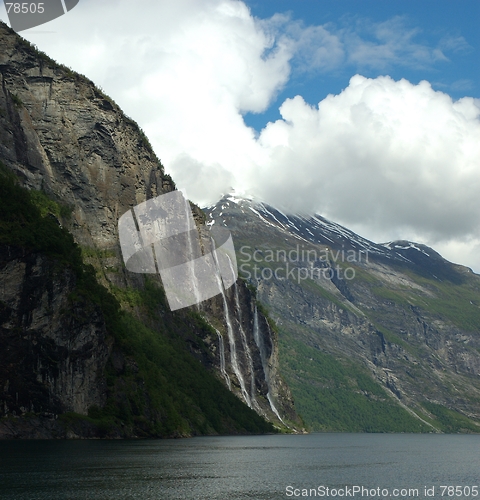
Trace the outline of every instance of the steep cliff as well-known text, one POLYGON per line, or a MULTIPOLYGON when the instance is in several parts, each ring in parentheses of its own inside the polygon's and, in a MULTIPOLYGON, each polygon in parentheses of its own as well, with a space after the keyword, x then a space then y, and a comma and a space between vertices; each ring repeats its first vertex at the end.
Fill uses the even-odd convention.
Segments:
POLYGON ((299 422, 294 410, 293 400, 289 389, 280 374, 278 352, 278 335, 275 325, 268 320, 260 303, 257 303, 255 290, 248 286, 243 280, 239 279, 236 284, 223 295, 207 302, 203 308, 204 315, 214 327, 218 336, 217 360, 218 366, 227 386, 251 408, 268 420, 288 426, 298 426, 299 422))
MULTIPOLYGON (((70 232, 78 245, 71 248, 72 260, 55 250, 55 240, 45 247, 42 234, 34 242, 23 236, 17 241, 14 236, 15 224, 22 226, 21 210, 6 213, 1 254, 1 340, 7 368, 0 372, 0 386, 3 390, 4 435, 32 436, 95 435, 175 435, 221 432, 261 432, 272 428, 227 392, 230 388, 256 412, 281 426, 289 420, 298 422, 288 389, 278 376, 277 339, 263 314, 256 309, 254 295, 240 282, 222 297, 217 297, 199 307, 173 313, 169 312, 158 275, 148 278, 126 271, 119 249, 117 219, 131 207, 175 188, 139 127, 121 112, 117 105, 88 79, 52 61, 0 22, 0 161, 15 175, 20 185, 31 190, 26 202, 37 208, 36 223, 45 233, 70 232), (82 276, 89 276, 88 287, 83 286, 82 276), (246 395, 242 385, 251 384, 246 395)), ((198 232, 204 231, 202 212, 194 208, 198 232)))
POLYGON ((46 256, 43 252, 25 251, 17 246, 0 245, 0 298, 1 318, 0 343, 2 347, 0 354, 0 377, 3 389, 0 400, 4 414, 20 415, 26 413, 59 414, 67 410, 86 415, 91 406, 103 406, 106 401, 107 387, 102 373, 110 353, 105 322, 101 309, 79 297, 72 301, 72 295, 76 288, 77 277, 70 267, 58 267, 58 263, 46 256))

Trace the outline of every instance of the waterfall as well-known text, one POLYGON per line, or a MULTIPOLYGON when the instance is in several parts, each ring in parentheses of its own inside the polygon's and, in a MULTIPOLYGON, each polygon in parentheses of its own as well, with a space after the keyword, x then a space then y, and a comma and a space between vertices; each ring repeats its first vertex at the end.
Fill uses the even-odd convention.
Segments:
POLYGON ((220 368, 221 372, 224 377, 228 387, 231 392, 231 382, 229 377, 226 371, 225 358, 225 350, 223 338, 219 331, 216 329, 214 330, 217 332, 219 343, 220 368))
POLYGON ((255 342, 259 350, 263 369, 268 389, 267 398, 269 402, 271 408, 273 412, 282 423, 286 425, 275 406, 272 398, 270 392, 270 380, 268 364, 266 353, 265 346, 263 339, 260 334, 258 316, 258 310, 257 305, 255 305, 254 316, 253 334, 255 342))
POLYGON ((232 368, 238 380, 244 400, 251 409, 252 405, 245 383, 244 379, 238 364, 237 354, 236 350, 233 326, 232 325, 224 288, 219 272, 218 260, 216 256, 215 245, 212 239, 212 252, 217 268, 215 273, 216 279, 220 289, 223 301, 226 325, 230 348, 231 362, 232 368))
MULTIPOLYGON (((256 393, 255 374, 253 365, 253 361, 245 332, 242 325, 242 316, 239 298, 237 283, 234 283, 235 301, 238 314, 237 320, 239 325, 239 330, 245 354, 250 372, 250 389, 251 399, 253 404, 260 413, 261 409, 256 400, 256 393)), ((234 271, 232 263, 229 257, 228 258, 231 270, 234 271)))
POLYGON ((280 421, 287 427, 290 427, 288 426, 287 426, 281 417, 273 402, 273 401, 269 391, 267 394, 267 398, 270 404, 272 410, 280 421))
POLYGON ((258 312, 257 305, 255 305, 254 313, 253 334, 255 342, 259 350, 263 369, 265 374, 266 379, 268 382, 268 366, 266 357, 265 346, 263 341, 260 337, 259 328, 258 316, 258 312))
POLYGON ((187 250, 188 266, 190 271, 191 277, 191 281, 196 302, 195 307, 199 308, 199 305, 202 300, 198 287, 198 281, 195 272, 195 260, 193 260, 199 256, 194 251, 192 240, 192 230, 196 228, 191 209, 188 199, 185 199, 186 205, 187 217, 187 225, 188 229, 187 234, 187 250), (192 225, 192 220, 193 222, 193 228, 192 225))

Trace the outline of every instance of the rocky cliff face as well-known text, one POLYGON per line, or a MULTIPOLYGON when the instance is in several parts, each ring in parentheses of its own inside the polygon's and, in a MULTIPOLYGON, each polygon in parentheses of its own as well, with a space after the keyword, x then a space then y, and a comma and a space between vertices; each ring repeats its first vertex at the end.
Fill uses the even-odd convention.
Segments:
MULTIPOLYGON (((153 329, 170 328, 180 317, 183 326, 190 312, 179 312, 177 317, 160 308, 155 311, 155 319, 147 313, 145 304, 132 299, 145 290, 145 277, 125 271, 119 248, 117 225, 118 218, 130 208, 150 198, 174 190, 174 184, 153 152, 146 137, 134 122, 123 114, 116 104, 89 80, 54 62, 23 40, 5 25, 0 22, 0 161, 17 176, 22 186, 42 191, 62 206, 68 218, 56 213, 47 214, 70 231, 81 248, 84 260, 95 267, 98 280, 115 294, 125 308, 153 329)), ((19 248, 3 247, 1 255, 1 342, 9 369, 3 369, 0 384, 4 389, 3 415, 17 415, 27 412, 61 413, 70 412, 86 415, 90 407, 101 408, 107 397, 105 374, 109 366, 123 374, 125 364, 113 362, 123 357, 107 329, 102 314, 89 306, 70 302, 75 280, 67 271, 55 274, 51 263, 40 253, 23 252, 19 248), (19 368, 23 359, 29 358, 25 370, 19 368), (63 315, 66 308, 71 317, 63 315)), ((193 323, 190 336, 182 333, 191 352, 208 368, 218 372, 218 378, 258 413, 280 425, 283 420, 296 419, 288 389, 278 376, 276 339, 264 316, 255 307, 255 300, 243 284, 239 283, 223 297, 216 297, 193 314, 204 318, 219 331, 214 338, 193 323)), ((202 232, 203 220, 200 210, 195 211, 198 230, 202 232)), ((160 287, 159 277, 150 279, 160 287)))
POLYGON ((0 393, 0 404, 4 415, 21 415, 27 413, 53 415, 71 411, 86 415, 91 406, 103 406, 106 401, 106 385, 103 380, 103 371, 110 353, 105 322, 100 310, 81 300, 72 301, 70 296, 75 288, 76 278, 70 269, 56 269, 53 261, 38 253, 26 253, 16 247, 0 246, 0 292, 1 316, 0 343, 2 347, 0 354, 0 371, 3 389, 0 393))
MULTIPOLYGON (((399 430, 385 413, 385 426, 379 421, 377 427, 357 426, 354 420, 342 420, 342 413, 357 413, 357 422, 380 401, 394 403, 399 408, 406 408, 427 429, 479 431, 480 425, 480 278, 469 269, 449 263, 431 248, 405 241, 377 245, 320 216, 289 215, 262 203, 229 195, 206 211, 216 223, 230 228, 235 241, 240 273, 258 289, 258 298, 267 305, 280 328, 283 368, 300 410, 308 423, 317 429, 349 430, 399 430), (362 372, 382 388, 383 394, 364 380, 362 372), (336 414, 337 421, 329 420, 327 408, 336 414), (347 392, 349 403, 343 406, 347 392)), ((417 428, 406 420, 404 430, 417 428)), ((404 418, 399 411, 396 418, 397 422, 404 418)))
POLYGON ((114 102, 95 87, 92 82, 54 63, 35 51, 25 42, 2 24, 0 28, 1 46, 0 60, 1 78, 0 103, 0 154, 5 164, 19 175, 24 185, 54 195, 73 208, 70 228, 79 244, 99 248, 115 248, 118 242, 117 219, 129 208, 149 198, 173 189, 173 183, 164 173, 162 165, 152 151, 146 138, 132 120, 125 116, 114 102))

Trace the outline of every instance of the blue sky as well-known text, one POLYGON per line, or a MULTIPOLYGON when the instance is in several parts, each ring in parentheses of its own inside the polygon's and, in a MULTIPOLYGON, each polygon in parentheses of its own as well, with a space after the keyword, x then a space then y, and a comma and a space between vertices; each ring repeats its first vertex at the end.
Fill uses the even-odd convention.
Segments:
POLYGON ((279 119, 278 106, 287 98, 300 94, 309 104, 316 104, 330 93, 336 94, 346 87, 351 76, 356 73, 373 78, 382 75, 389 75, 396 80, 405 78, 414 83, 424 80, 430 81, 433 88, 446 92, 456 100, 467 95, 480 98, 480 2, 476 0, 456 2, 448 0, 249 0, 245 1, 254 16, 264 19, 279 13, 283 13, 307 26, 318 25, 329 25, 334 33, 344 30, 354 31, 366 41, 380 42, 374 32, 377 25, 397 19, 396 27, 399 33, 411 33, 410 44, 441 50, 448 60, 418 61, 405 46, 391 44, 397 51, 398 60, 385 60, 357 63, 344 60, 342 64, 328 71, 295 71, 290 81, 265 113, 246 115, 246 123, 260 130, 268 121, 279 119))
MULTIPOLYGON (((71 12, 43 26, 22 32, 23 36, 58 61, 89 77, 117 102, 145 130, 157 154, 178 185, 201 207, 213 203, 232 188, 294 212, 316 212, 378 243, 404 238, 431 246, 447 258, 480 271, 480 34, 480 1, 412 0, 205 0, 82 0, 71 12)), ((5 10, 0 3, 0 19, 6 20, 5 10)))

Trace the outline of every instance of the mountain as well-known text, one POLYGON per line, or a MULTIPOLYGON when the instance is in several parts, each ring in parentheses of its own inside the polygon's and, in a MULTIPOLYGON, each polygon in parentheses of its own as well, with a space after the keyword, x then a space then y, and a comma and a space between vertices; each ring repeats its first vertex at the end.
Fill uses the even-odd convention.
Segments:
MULTIPOLYGON (((126 270, 120 251, 117 222, 120 216, 141 202, 176 189, 173 180, 168 176, 141 129, 108 96, 85 77, 55 62, 0 22, 0 314, 0 437, 40 438, 63 437, 165 437, 201 434, 273 432, 277 428, 302 428, 289 391, 278 370, 278 341, 270 320, 257 305, 254 290, 240 280, 224 294, 196 307, 170 312, 159 275, 136 274, 126 270)), ((206 229, 202 210, 192 205, 199 242, 206 229)))
POLYGON ((336 431, 379 431, 480 432, 480 277, 468 268, 450 263, 429 247, 407 241, 376 244, 333 222, 318 215, 290 214, 254 199, 231 194, 225 196, 215 205, 206 209, 210 225, 225 225, 233 234, 240 275, 257 289, 257 297, 278 325, 280 348, 280 368, 291 389, 298 410, 310 429, 336 431))

